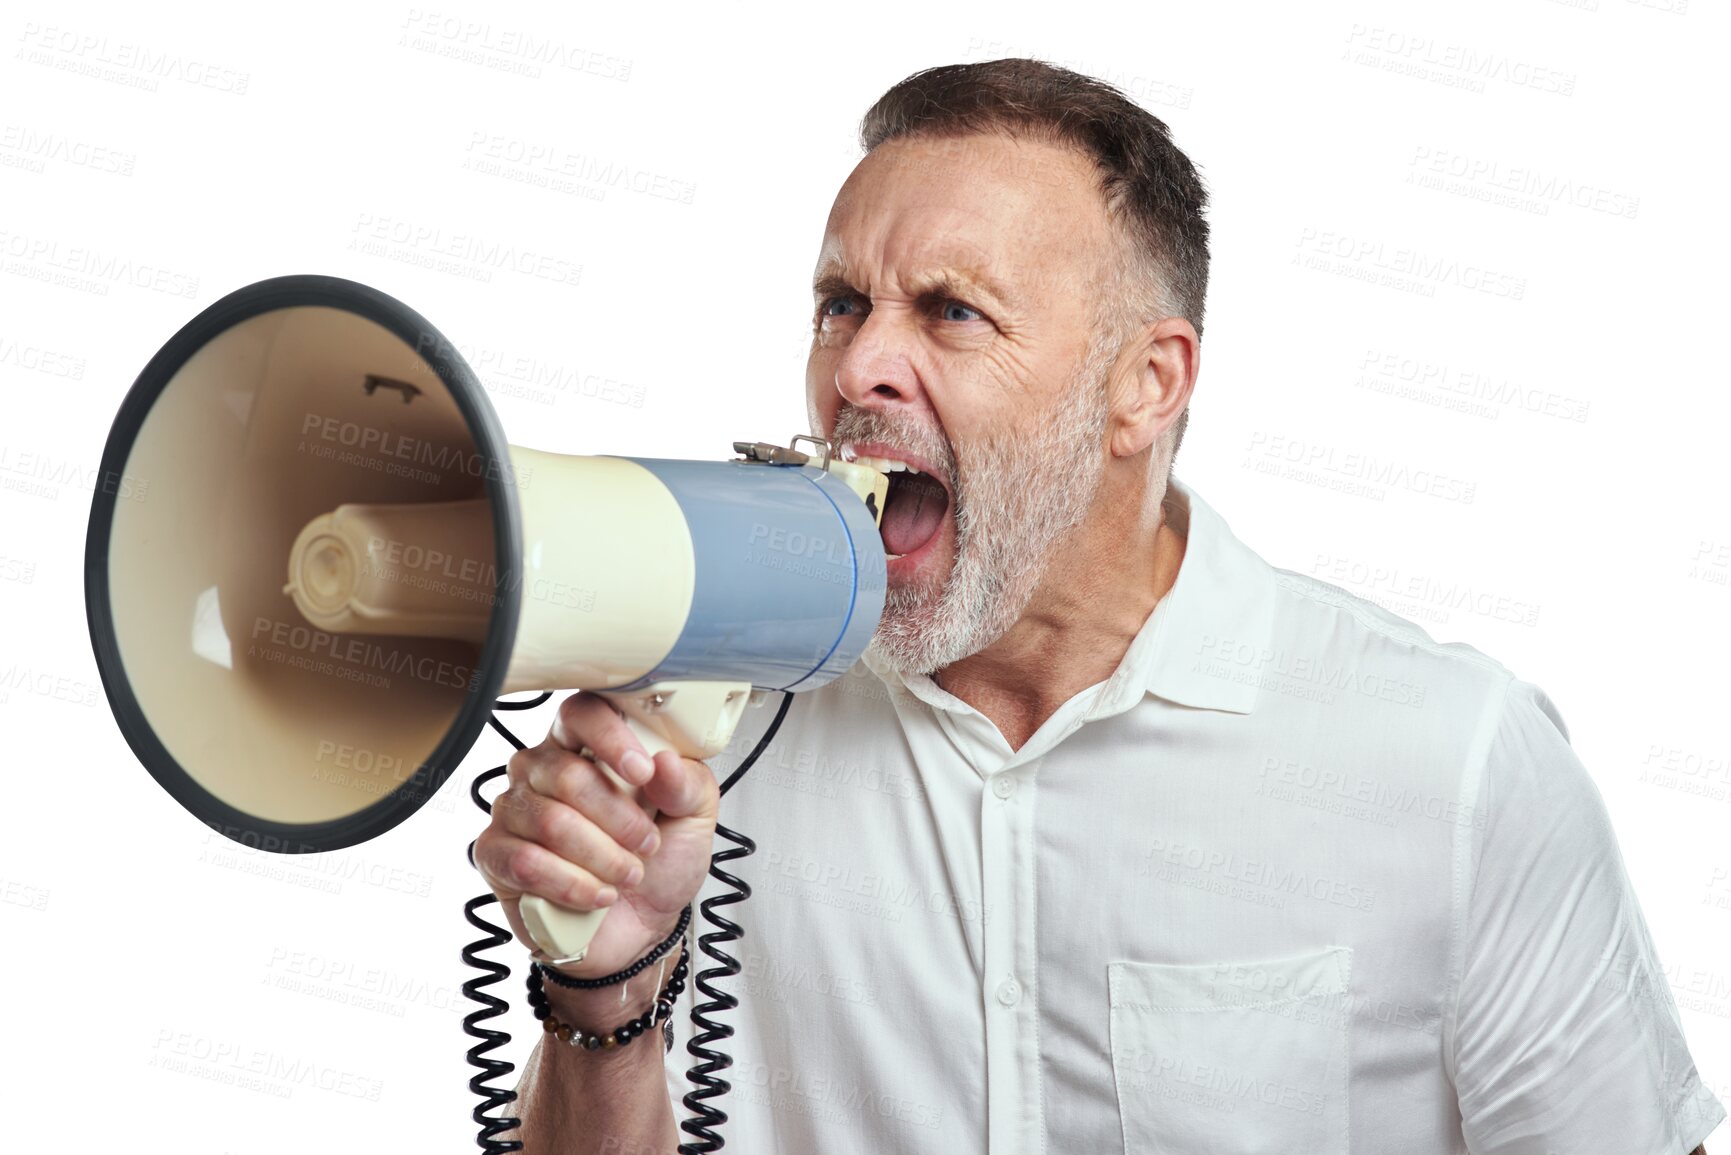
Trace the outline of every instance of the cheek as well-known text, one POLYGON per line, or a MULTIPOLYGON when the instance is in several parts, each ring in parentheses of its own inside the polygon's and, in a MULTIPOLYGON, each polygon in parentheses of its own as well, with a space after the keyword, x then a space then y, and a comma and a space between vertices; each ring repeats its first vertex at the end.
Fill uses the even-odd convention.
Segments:
POLYGON ((1024 350, 1004 343, 1000 343, 982 353, 959 359, 955 371, 968 380, 973 389, 986 399, 1001 403, 1008 398, 1023 403, 1040 393, 1037 366, 1024 350))

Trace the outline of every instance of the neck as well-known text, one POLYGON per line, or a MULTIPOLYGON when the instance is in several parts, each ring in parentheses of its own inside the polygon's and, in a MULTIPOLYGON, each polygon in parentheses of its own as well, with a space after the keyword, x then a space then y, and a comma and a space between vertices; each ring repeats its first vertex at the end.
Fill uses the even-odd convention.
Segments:
POLYGON ((939 686, 991 719, 1014 751, 1021 748, 1048 718, 1078 693, 1111 677, 1161 597, 1174 585, 1184 554, 1186 541, 1169 525, 1157 496, 1145 503, 1102 500, 1074 535, 1059 542, 1032 599, 1017 622, 992 645, 941 670, 933 677, 939 686))

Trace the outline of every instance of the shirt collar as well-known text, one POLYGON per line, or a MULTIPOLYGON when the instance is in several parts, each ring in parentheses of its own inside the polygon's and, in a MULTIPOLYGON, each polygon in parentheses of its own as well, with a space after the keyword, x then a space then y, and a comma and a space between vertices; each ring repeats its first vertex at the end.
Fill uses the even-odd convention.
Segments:
POLYGON ((1170 476, 1165 508, 1174 528, 1187 538, 1186 550, 1177 578, 1130 646, 1121 667, 1136 684, 1164 699, 1190 706, 1250 714, 1257 699, 1257 672, 1266 661, 1275 608, 1275 582, 1272 567, 1234 535, 1225 520, 1203 498, 1176 476, 1170 476))
MULTIPOLYGON (((1274 627, 1274 570, 1236 536, 1213 507, 1174 474, 1168 477, 1164 507, 1169 525, 1185 538, 1184 556, 1172 585, 1136 634, 1116 671, 1103 684, 1088 718, 1102 718, 1128 710, 1146 693, 1183 705, 1248 715, 1257 703, 1256 672, 1263 662, 1274 627)), ((907 691, 933 707, 947 710, 972 711, 925 674, 904 678, 868 651, 865 664, 891 689, 907 691)))

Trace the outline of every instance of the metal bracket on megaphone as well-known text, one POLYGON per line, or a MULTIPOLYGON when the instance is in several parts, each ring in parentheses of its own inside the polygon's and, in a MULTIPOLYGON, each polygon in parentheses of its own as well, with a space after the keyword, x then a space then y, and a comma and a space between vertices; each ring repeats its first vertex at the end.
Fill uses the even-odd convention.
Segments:
POLYGON ((813 465, 812 455, 802 453, 791 447, 802 441, 808 441, 822 447, 822 456, 815 466, 835 475, 859 495, 879 524, 887 500, 888 476, 878 470, 862 464, 844 461, 834 456, 831 441, 814 435, 801 434, 791 437, 788 448, 769 443, 736 441, 732 447, 748 462, 772 465, 813 465))

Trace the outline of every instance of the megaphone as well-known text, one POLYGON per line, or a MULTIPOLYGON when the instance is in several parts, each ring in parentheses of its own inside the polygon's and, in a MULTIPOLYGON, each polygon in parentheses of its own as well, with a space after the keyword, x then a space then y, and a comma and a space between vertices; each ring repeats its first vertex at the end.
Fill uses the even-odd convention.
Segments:
MULTIPOLYGON (((88 624, 102 683, 121 731, 141 763, 183 808, 233 841, 280 854, 337 850, 384 834, 430 799, 476 741, 501 693, 580 688, 607 695, 646 748, 704 760, 725 748, 748 703, 773 690, 813 690, 849 670, 870 642, 885 603, 886 560, 877 525, 888 496, 886 474, 835 458, 822 438, 734 443, 739 459, 710 461, 556 454, 509 445, 474 373, 438 330, 399 300, 359 283, 320 275, 262 280, 221 298, 187 324, 150 360, 123 401, 107 441, 88 529, 85 568, 88 624)), ((581 915, 531 896, 521 904, 525 924, 546 959, 580 960, 606 910, 581 915)))

